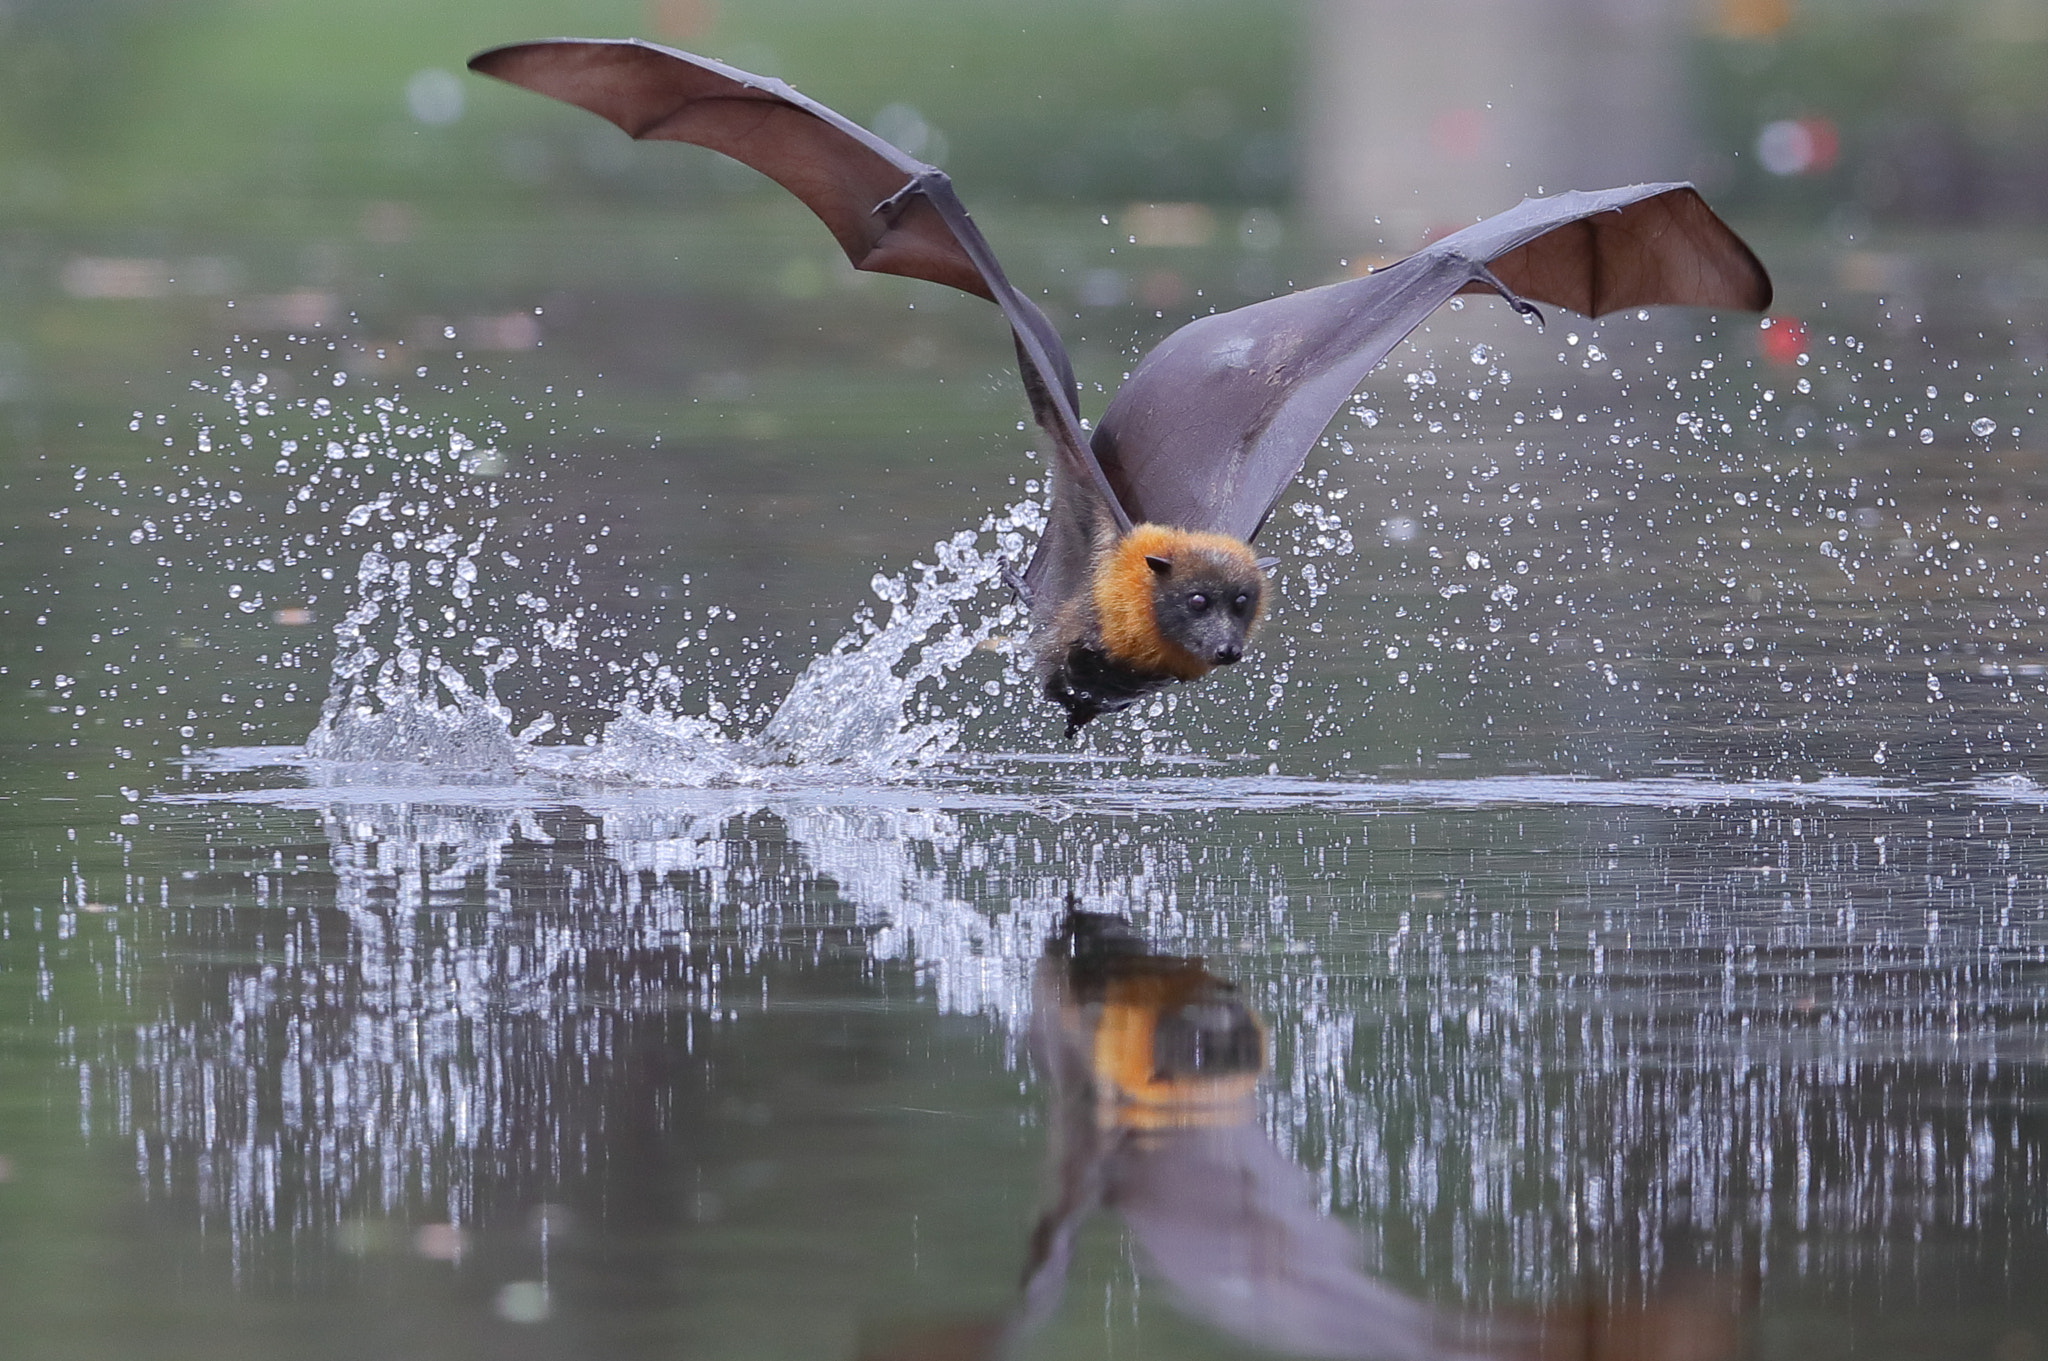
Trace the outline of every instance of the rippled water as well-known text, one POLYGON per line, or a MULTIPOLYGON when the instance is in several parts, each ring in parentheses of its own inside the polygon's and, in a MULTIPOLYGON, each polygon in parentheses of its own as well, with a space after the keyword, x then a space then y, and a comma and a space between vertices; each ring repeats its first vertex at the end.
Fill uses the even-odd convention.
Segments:
MULTIPOLYGON (((62 1035, 87 1145, 130 1159, 148 1253, 177 1254, 179 1288, 322 1299, 346 1315, 380 1301, 410 1330, 452 1312, 480 1331, 456 1350, 490 1350, 492 1324, 544 1286, 551 1345, 852 1350, 855 1337, 1007 1308, 1035 1203, 1044 1093, 1026 1061, 1034 974, 1072 894, 1234 981, 1271 1030, 1272 1064, 1258 1114, 1323 1211, 1360 1233, 1375 1275, 1447 1308, 1636 1298, 1679 1267, 1752 1292, 1769 1338, 1824 1347, 1937 1328, 1987 1347, 2033 1315, 2027 1283, 2046 1229, 2039 1195, 2044 826, 2039 789, 1524 780, 1349 785, 1273 778, 1125 777, 1057 764, 993 781, 968 768, 888 786, 815 784, 744 790, 413 784, 266 748, 196 762, 119 833, 121 872, 78 876, 47 909, 7 913, 10 933, 47 932, 49 965, 27 1016, 62 1035), (124 1020, 67 1034, 74 1007, 124 1020)), ((1085 1241, 1054 1336, 1066 1347, 1213 1348, 1167 1314, 1105 1230, 1085 1241)))

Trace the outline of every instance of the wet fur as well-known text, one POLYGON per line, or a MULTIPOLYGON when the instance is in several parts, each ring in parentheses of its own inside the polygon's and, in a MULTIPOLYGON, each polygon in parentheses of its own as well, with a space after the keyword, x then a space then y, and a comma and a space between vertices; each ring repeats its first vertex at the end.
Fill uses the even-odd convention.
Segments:
POLYGON ((1198 679, 1220 663, 1213 653, 1220 641, 1242 648, 1263 612, 1265 577, 1247 544, 1226 535, 1141 523, 1125 535, 1102 535, 1091 570, 1088 590, 1065 604, 1037 646, 1044 692, 1069 711, 1068 736, 1101 713, 1118 711, 1173 682, 1198 679), (1188 614, 1183 602, 1198 591, 1222 608, 1199 620, 1188 614), (1231 619, 1228 603, 1240 595, 1250 596, 1249 614, 1231 619), (1202 652, 1188 645, 1198 639, 1207 641, 1202 652))
POLYGON ((1247 545, 1227 536, 1142 523, 1110 547, 1098 560, 1090 587, 1104 653, 1120 664, 1142 672, 1165 674, 1176 680, 1195 680, 1212 669, 1215 663, 1196 654, 1162 629, 1159 610, 1161 589, 1169 584, 1183 591, 1205 585, 1216 595, 1248 589, 1262 603, 1263 579, 1247 545), (1151 565, 1156 559, 1172 563, 1171 575, 1164 577, 1151 565))

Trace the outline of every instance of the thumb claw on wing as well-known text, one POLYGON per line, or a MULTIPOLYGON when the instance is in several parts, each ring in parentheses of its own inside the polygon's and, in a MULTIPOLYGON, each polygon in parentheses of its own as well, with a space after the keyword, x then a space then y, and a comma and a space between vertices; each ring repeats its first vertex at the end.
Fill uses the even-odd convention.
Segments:
POLYGON ((1534 317, 1540 329, 1546 329, 1546 318, 1538 307, 1513 291, 1486 266, 1475 262, 1473 266, 1476 278, 1495 291, 1518 314, 1534 317))

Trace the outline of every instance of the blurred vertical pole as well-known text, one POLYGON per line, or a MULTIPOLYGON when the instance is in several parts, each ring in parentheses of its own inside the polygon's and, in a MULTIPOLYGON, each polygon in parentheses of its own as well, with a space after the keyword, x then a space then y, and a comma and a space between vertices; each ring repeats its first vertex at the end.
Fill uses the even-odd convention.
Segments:
POLYGON ((1696 0, 1310 0, 1302 186, 1312 225, 1328 243, 1353 250, 1401 256, 1435 236, 1507 207, 1526 194, 1687 177, 1692 161, 1685 45, 1696 0))

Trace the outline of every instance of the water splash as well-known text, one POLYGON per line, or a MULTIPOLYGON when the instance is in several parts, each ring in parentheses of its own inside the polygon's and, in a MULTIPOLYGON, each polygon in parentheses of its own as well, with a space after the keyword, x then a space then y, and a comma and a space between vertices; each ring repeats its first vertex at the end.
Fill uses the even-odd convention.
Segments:
MULTIPOLYGON (((477 774, 542 773, 571 780, 700 786, 772 783, 819 777, 887 780, 957 745, 961 720, 925 702, 926 687, 940 685, 977 648, 1001 649, 996 632, 1020 622, 1014 604, 977 612, 968 608, 999 576, 1041 518, 1037 504, 1026 500, 935 546, 934 559, 898 576, 876 575, 873 589, 888 608, 886 623, 866 619, 806 667, 758 731, 733 737, 718 721, 718 708, 702 716, 679 709, 682 681, 671 668, 661 667, 646 690, 631 689, 604 730, 582 746, 541 744, 556 722, 547 712, 515 733, 512 712, 497 696, 496 677, 519 662, 519 652, 491 637, 475 639, 470 651, 483 657, 475 682, 431 644, 432 599, 421 599, 413 566, 372 548, 361 560, 356 603, 339 626, 331 696, 306 748, 309 756, 340 766, 406 764, 477 774), (391 633, 384 647, 372 638, 380 624, 391 633)), ((437 573, 466 602, 479 539, 453 571, 437 573)), ((573 653, 575 638, 558 630, 551 639, 573 653)), ((445 533, 427 542, 448 552, 445 533)))
MULTIPOLYGON (((659 696, 629 703, 588 749, 526 747, 532 761, 559 774, 681 785, 768 783, 819 775, 884 781, 954 748, 960 735, 958 719, 933 715, 920 701, 927 682, 940 682, 976 648, 992 642, 996 630, 1018 621, 1014 605, 976 616, 964 609, 1000 577, 1005 558, 982 547, 979 535, 965 530, 935 546, 936 563, 918 563, 904 576, 876 576, 873 586, 890 611, 887 623, 850 632, 806 667, 761 729, 747 737, 729 738, 711 718, 666 710, 659 696)), ((1025 502, 983 525, 1004 537, 1014 536, 1013 526, 1037 512, 1025 502)))
MULTIPOLYGON (((366 768, 416 767, 461 784, 532 774, 582 782, 693 785, 892 778, 956 746, 963 722, 1004 708, 980 695, 936 697, 977 648, 1007 654, 1002 636, 1023 622, 1010 603, 975 604, 1044 525, 1039 503, 1028 498, 935 545, 931 560, 872 581, 884 617, 864 609, 846 634, 803 667, 776 704, 756 701, 776 687, 765 632, 746 633, 739 612, 691 595, 688 572, 650 582, 639 565, 652 558, 589 485, 603 470, 579 447, 574 491, 552 484, 547 447, 509 450, 506 426, 488 414, 461 417, 450 385, 408 395, 405 384, 352 384, 334 342, 292 340, 282 353, 238 344, 217 377, 192 386, 222 404, 226 416, 199 410, 189 449, 164 456, 171 486, 133 492, 119 479, 109 518, 137 511, 128 546, 157 554, 165 590, 226 592, 225 618, 302 627, 342 592, 325 701, 304 747, 333 784, 375 782, 366 768), (160 555, 179 538, 194 545, 186 561, 160 555), (620 605, 644 595, 676 605, 620 605)), ((219 695, 246 713, 298 688, 279 673, 315 660, 298 646, 261 656, 247 696, 219 695)), ((178 647, 212 646, 198 630, 178 635, 178 647)))
POLYGON ((358 572, 358 601, 337 627, 332 686, 319 723, 305 744, 310 756, 340 763, 433 765, 464 772, 506 773, 516 766, 519 744, 509 728, 510 712, 495 697, 494 678, 517 654, 509 652, 484 668, 481 692, 420 638, 412 607, 413 566, 374 548, 364 554, 358 572), (386 615, 393 621, 394 640, 387 652, 372 641, 371 628, 386 615))

